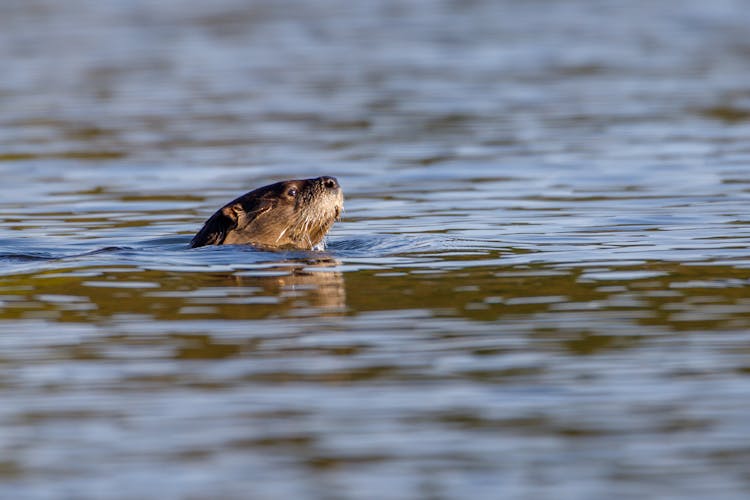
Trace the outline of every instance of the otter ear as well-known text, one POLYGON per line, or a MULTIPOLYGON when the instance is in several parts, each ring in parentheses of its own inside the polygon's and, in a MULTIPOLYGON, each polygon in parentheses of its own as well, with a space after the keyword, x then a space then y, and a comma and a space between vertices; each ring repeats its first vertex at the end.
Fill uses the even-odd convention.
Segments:
POLYGON ((240 230, 244 228, 256 218, 260 215, 268 211, 273 207, 273 203, 269 202, 256 203, 246 209, 241 200, 224 207, 213 214, 191 241, 190 246, 192 248, 208 245, 218 245, 223 244, 228 235, 233 231, 240 230))
POLYGON ((261 200, 249 206, 246 206, 239 202, 223 208, 222 211, 226 217, 230 218, 238 229, 242 229, 252 222, 261 215, 271 210, 274 205, 272 201, 265 200, 261 200))
POLYGON ((221 209, 222 214, 229 219, 236 225, 240 219, 246 213, 241 203, 235 203, 225 207, 221 209))
POLYGON ((244 215, 244 211, 239 203, 225 207, 215 213, 206 221, 204 225, 191 241, 190 246, 192 248, 208 245, 218 245, 223 243, 228 233, 232 230, 237 227, 240 217, 244 215))

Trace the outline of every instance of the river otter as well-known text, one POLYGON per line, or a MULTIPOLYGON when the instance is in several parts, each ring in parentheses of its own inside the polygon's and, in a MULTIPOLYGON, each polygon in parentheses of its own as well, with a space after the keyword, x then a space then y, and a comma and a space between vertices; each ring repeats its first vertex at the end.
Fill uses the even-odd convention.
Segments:
POLYGON ((262 248, 275 249, 322 249, 324 237, 335 221, 339 220, 343 207, 343 194, 336 177, 325 176, 311 179, 283 181, 256 189, 241 196, 227 204, 211 216, 189 244, 191 248, 209 245, 232 244, 248 244, 262 248))

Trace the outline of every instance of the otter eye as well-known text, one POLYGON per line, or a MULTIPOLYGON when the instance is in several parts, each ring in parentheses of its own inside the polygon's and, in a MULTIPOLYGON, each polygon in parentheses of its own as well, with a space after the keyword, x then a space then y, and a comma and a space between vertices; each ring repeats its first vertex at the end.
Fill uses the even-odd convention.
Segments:
POLYGON ((298 193, 297 189, 295 188, 291 188, 287 191, 287 195, 291 197, 296 197, 296 196, 298 193))

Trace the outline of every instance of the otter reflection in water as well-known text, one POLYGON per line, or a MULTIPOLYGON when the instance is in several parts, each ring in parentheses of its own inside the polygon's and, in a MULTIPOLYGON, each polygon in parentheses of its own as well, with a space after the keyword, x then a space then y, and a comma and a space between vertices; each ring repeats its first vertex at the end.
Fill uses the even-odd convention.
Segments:
POLYGON ((256 189, 230 202, 211 216, 190 243, 191 247, 226 244, 248 244, 262 248, 315 250, 322 249, 324 245, 323 239, 335 221, 339 220, 343 207, 343 193, 335 177, 324 176, 311 179, 283 181, 256 189))
MULTIPOLYGON (((322 315, 337 315, 344 314, 346 310, 346 293, 343 273, 335 269, 341 262, 330 258, 319 259, 295 259, 277 263, 269 267, 239 271, 229 277, 235 285, 257 290, 252 292, 255 296, 274 297, 279 301, 272 307, 259 308, 256 312, 264 315, 292 315, 297 316, 309 314, 322 315)), ((247 310, 241 314, 248 314, 247 310)))

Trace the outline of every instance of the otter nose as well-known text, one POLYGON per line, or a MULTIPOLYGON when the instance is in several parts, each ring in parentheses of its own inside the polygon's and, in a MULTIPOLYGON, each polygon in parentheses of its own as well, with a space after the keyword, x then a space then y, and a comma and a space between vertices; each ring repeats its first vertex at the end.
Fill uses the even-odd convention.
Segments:
POLYGON ((330 189, 337 189, 340 187, 338 182, 336 178, 334 177, 328 176, 324 176, 320 178, 320 179, 324 187, 330 189))

